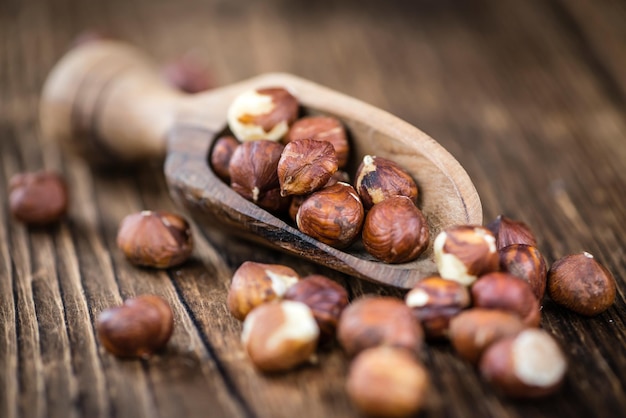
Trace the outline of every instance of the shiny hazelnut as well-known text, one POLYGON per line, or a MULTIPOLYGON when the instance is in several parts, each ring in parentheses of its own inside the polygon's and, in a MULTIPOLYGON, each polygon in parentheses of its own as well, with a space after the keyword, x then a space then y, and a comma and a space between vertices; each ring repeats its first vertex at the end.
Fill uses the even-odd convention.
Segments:
POLYGON ((12 214, 18 221, 34 225, 45 225, 53 223, 59 220, 66 214, 68 205, 68 193, 65 181, 60 175, 53 172, 39 171, 41 172, 16 174, 9 180, 9 206, 12 214))
POLYGON ((493 343, 503 338, 515 335, 527 327, 516 313, 501 310, 476 308, 463 311, 450 321, 449 338, 458 355, 462 358, 474 364, 478 362, 482 354, 487 347, 493 343))
POLYGON ((126 300, 122 306, 110 308, 102 311, 98 317, 96 325, 99 338, 106 350, 119 357, 137 357, 146 358, 162 348, 166 345, 173 331, 173 315, 169 304, 160 297, 153 295, 145 295, 126 300))
POLYGON ((192 94, 201 92, 207 90, 212 87, 214 83, 211 74, 206 66, 202 64, 198 57, 191 53, 187 53, 168 62, 161 69, 161 74, 166 83, 184 92, 192 94))
POLYGON ((227 117, 229 128, 240 141, 259 140, 263 139, 277 141, 283 138, 288 131, 290 126, 296 119, 298 115, 299 107, 297 99, 284 88, 264 88, 244 92, 235 98, 228 110, 227 117))
POLYGON ((299 275, 292 269, 286 266, 273 264, 265 264, 249 261, 245 261, 234 273, 229 290, 227 298, 228 309, 234 317, 243 321, 250 311, 256 307, 262 304, 273 300, 282 298, 290 288, 296 284, 300 279, 299 275))
POLYGON ((415 205, 411 199, 405 196, 392 196, 374 205, 368 213, 365 219, 362 232, 362 241, 367 252, 386 263, 404 263, 414 260, 427 248, 429 240, 429 231, 427 222, 423 214, 415 205))
POLYGON ((498 249, 500 249, 513 244, 524 244, 537 247, 537 242, 535 237, 529 226, 522 222, 513 220, 500 214, 496 219, 487 225, 487 228, 493 233, 496 238, 496 245, 498 249))
POLYGON ((309 139, 303 139, 290 142, 286 145, 282 153, 277 167, 280 186, 282 196, 308 194, 323 187, 337 170, 337 158, 331 143, 309 139))
POLYGON ((193 241, 190 226, 184 218, 172 213, 146 210, 126 216, 121 222, 117 236, 117 245, 131 263, 136 265, 160 268, 168 268, 182 263, 188 259, 193 249, 193 241))
POLYGON ((535 247, 524 244, 513 244, 499 250, 500 264, 501 271, 507 272, 515 276, 526 280, 530 285, 537 299, 541 301, 545 293, 547 276, 547 269, 545 261, 539 250, 535 247))
POLYGON ((444 278, 457 281, 466 285, 473 283, 479 276, 499 269, 499 259, 493 234, 487 229, 479 226, 464 225, 449 228, 439 233, 435 240, 433 245, 435 261, 440 275, 444 278))
POLYGON ((390 347, 376 347, 364 351, 356 357, 350 367, 346 383, 346 390, 350 399, 360 412, 367 416, 402 417, 414 416, 425 405, 429 384, 429 378, 426 369, 412 356, 404 350, 390 347))
POLYGON ((309 360, 314 353, 318 341, 319 329, 311 311, 304 303, 293 301, 282 301, 273 303, 264 304, 254 309, 246 318, 243 324, 242 337, 242 343, 252 362, 260 370, 266 372, 275 372, 288 370, 309 360))
MULTIPOLYGON (((292 197, 288 211, 290 217, 295 223, 298 210, 303 202, 307 199, 309 195, 296 195, 292 197)), ((349 183, 349 176, 346 172, 338 170, 334 173, 328 181, 324 187, 328 187, 338 183, 339 182, 349 183)))
POLYGON ((552 336, 543 330, 531 328, 523 331, 514 336, 503 339, 490 346, 482 356, 479 367, 482 376, 506 395, 519 398, 533 398, 546 396, 556 392, 563 382, 567 369, 567 361, 561 349, 552 336))
POLYGON ((440 338, 446 336, 449 326, 450 320, 457 315, 464 309, 470 306, 471 302, 470 295, 467 287, 455 281, 445 279, 438 277, 429 277, 420 281, 409 291, 405 297, 405 302, 408 307, 412 309, 413 314, 417 320, 421 323, 427 338, 440 338))
POLYGON ((363 157, 362 162, 357 170, 355 181, 355 187, 361 198, 366 209, 371 208, 374 204, 378 203, 391 196, 407 196, 415 203, 417 203, 418 190, 415 182, 409 174, 395 162, 381 157, 367 155, 363 157))
POLYGON ((556 303, 582 315, 593 316, 605 311, 614 303, 616 296, 616 282, 611 273, 603 266, 587 251, 579 254, 569 255, 558 260, 552 265, 548 273, 547 286, 549 296, 556 303))
POLYGON ((539 326, 541 316, 539 303, 527 281, 503 272, 494 272, 483 276, 474 283, 471 288, 471 294, 474 306, 489 309, 500 309, 515 313, 521 318, 525 325, 534 327, 539 326))
POLYGON ((349 144, 345 129, 339 120, 333 117, 325 116, 312 116, 299 119, 292 125, 286 137, 286 142, 290 142, 302 139, 311 139, 321 141, 326 141, 332 144, 337 157, 339 167, 344 167, 348 161, 349 155, 349 144))
POLYGON ((403 348, 416 355, 420 352, 423 341, 423 332, 419 324, 413 316, 411 309, 400 300, 390 297, 364 297, 354 302, 343 311, 339 323, 337 334, 339 342, 349 356, 353 356, 366 349, 382 345, 403 348))
POLYGON ((300 231, 324 243, 337 248, 345 248, 353 242, 360 232, 364 216, 363 206, 355 190, 348 184, 340 182, 332 186, 327 187, 313 193, 301 204, 296 216, 296 223, 300 231))
POLYGON ((238 140, 233 136, 229 135, 225 135, 216 140, 212 150, 210 160, 212 169, 219 178, 228 183, 230 183, 230 176, 229 167, 230 161, 235 150, 240 144, 238 140))

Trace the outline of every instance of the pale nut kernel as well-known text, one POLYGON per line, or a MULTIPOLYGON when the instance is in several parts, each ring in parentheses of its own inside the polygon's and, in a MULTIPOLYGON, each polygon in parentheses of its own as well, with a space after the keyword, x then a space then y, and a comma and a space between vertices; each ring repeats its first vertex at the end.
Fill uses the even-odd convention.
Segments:
POLYGON ((507 272, 517 277, 524 279, 529 283, 536 298, 541 301, 545 293, 547 280, 547 269, 545 260, 539 250, 535 247, 524 244, 513 244, 499 250, 500 264, 501 271, 507 272))
POLYGON ((496 219, 487 225, 487 227, 494 235, 496 239, 496 245, 499 250, 507 246, 515 244, 524 244, 537 247, 537 241, 530 227, 526 224, 520 221, 516 221, 500 214, 496 219))
POLYGON ((232 278, 227 298, 227 305, 229 310, 234 317, 240 320, 244 320, 251 310, 260 305, 285 296, 286 292, 300 280, 299 275, 292 269, 286 266, 273 264, 268 264, 246 261, 236 270, 232 278))
POLYGON ((284 301, 264 304, 254 309, 246 318, 243 324, 242 337, 242 343, 252 362, 260 370, 266 372, 275 372, 288 370, 309 360, 315 352, 319 335, 319 329, 310 308, 302 302, 284 301))
POLYGON ((244 92, 235 98, 228 110, 227 117, 229 128, 240 141, 267 140, 278 141, 284 137, 288 131, 290 126, 298 117, 299 105, 297 99, 284 88, 264 88, 244 92))
POLYGON ((350 150, 345 128, 343 126, 339 120, 333 117, 325 116, 311 116, 302 118, 294 122, 285 138, 286 142, 290 142, 302 139, 310 139, 329 142, 334 148, 337 158, 339 167, 344 167, 347 163, 350 150))
POLYGON ((126 216, 121 222, 117 236, 117 245, 131 263, 136 265, 159 268, 168 268, 182 263, 188 259, 193 249, 193 240, 190 225, 184 218, 175 214, 161 211, 151 211, 147 210, 126 216))
POLYGON ((369 211, 365 219, 362 232, 362 241, 366 251, 378 259, 388 263, 403 263, 415 260, 427 248, 429 241, 429 231, 427 222, 423 214, 415 205, 411 199, 405 196, 392 196, 376 204, 369 211))
POLYGON ((480 275, 499 270, 499 258, 493 234, 487 229, 481 226, 463 225, 448 228, 438 234, 434 241, 433 247, 435 261, 440 275, 444 278, 457 281, 465 285, 471 285, 480 275))
POLYGON ((422 409, 425 404, 430 381, 426 369, 411 355, 404 350, 384 346, 368 349, 359 354, 351 364, 346 383, 346 390, 350 399, 360 412, 368 416, 380 416, 398 418, 412 416, 422 409))
POLYGON ((303 139, 290 142, 284 147, 277 167, 281 193, 282 196, 307 194, 319 189, 326 185, 338 168, 335 152, 331 144, 327 142, 308 139, 303 139))
POLYGON ((32 225, 47 225, 58 221, 66 214, 68 206, 68 192, 66 182, 62 176, 53 172, 40 171, 32 173, 19 173, 10 178, 8 187, 9 191, 9 208, 14 218, 21 222, 32 225))
POLYGON ((238 140, 233 136, 229 135, 225 135, 217 139, 214 144, 211 153, 211 159, 210 157, 211 166, 216 175, 225 182, 230 183, 230 176, 229 167, 230 161, 235 150, 240 144, 238 140))
POLYGON ((593 316, 601 313, 608 309, 614 302, 616 297, 616 283, 613 275, 588 252, 565 256, 553 263, 548 273, 547 286, 549 296, 556 303, 582 315, 593 316))
POLYGON ((401 167, 397 163, 382 157, 365 155, 357 171, 355 179, 355 188, 362 200, 364 207, 367 209, 391 196, 406 196, 410 198, 413 203, 417 204, 418 189, 416 184, 412 177, 401 167))
POLYGON ((565 356, 554 338, 544 330, 531 328, 525 330, 514 336, 503 339, 490 346, 482 356, 479 367, 482 376, 506 395, 519 398, 534 398, 546 396, 555 393, 561 385, 565 377, 567 369, 567 362, 565 356))

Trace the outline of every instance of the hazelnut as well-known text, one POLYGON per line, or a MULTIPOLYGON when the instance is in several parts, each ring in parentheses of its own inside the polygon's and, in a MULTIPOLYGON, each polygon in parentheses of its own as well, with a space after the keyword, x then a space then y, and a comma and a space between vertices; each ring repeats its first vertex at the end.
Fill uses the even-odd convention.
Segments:
POLYGON ((480 362, 479 368, 482 376, 508 396, 523 398, 535 398, 552 394, 559 388, 564 379, 567 368, 567 363, 563 353, 553 337, 544 330, 531 328, 523 331, 514 336, 503 339, 490 346, 485 352, 480 362))
POLYGON ((523 279, 501 272, 494 272, 483 276, 474 283, 471 288, 471 294, 474 306, 490 309, 499 309, 508 311, 518 314, 526 326, 539 326, 541 315, 539 302, 532 291, 529 283, 523 279))
POLYGON ((214 83, 211 75, 208 70, 193 53, 188 53, 165 64, 161 69, 162 78, 170 85, 186 93, 197 93, 210 89, 214 83))
POLYGON ((240 144, 238 140, 233 136, 228 135, 218 138, 215 142, 211 154, 211 166, 216 175, 225 182, 230 183, 230 179, 229 164, 233 154, 236 149, 240 144))
POLYGON ((242 339, 243 344, 253 364, 262 371, 269 372, 274 372, 287 370, 305 362, 313 355, 318 342, 319 330, 311 311, 304 303, 293 301, 283 301, 261 305, 254 309, 246 318, 243 324, 242 339))
POLYGON ((423 340, 423 331, 413 316, 411 309, 400 300, 390 297, 365 297, 356 301, 344 309, 340 319, 337 334, 338 340, 348 355, 353 356, 368 348, 382 345, 403 348, 416 355, 420 352, 423 340))
POLYGON ((403 350, 390 347, 376 347, 364 351, 356 357, 350 367, 346 383, 346 390, 350 399, 360 412, 368 416, 401 417, 413 416, 422 408, 425 402, 429 385, 429 378, 426 369, 408 353, 403 350))
POLYGON ((169 304, 160 297, 153 295, 145 295, 126 300, 122 306, 110 308, 101 312, 97 319, 96 328, 101 342, 107 351, 119 357, 137 357, 146 358, 166 345, 173 331, 173 315, 169 304))
POLYGON ((166 212, 159 212, 146 210, 126 216, 121 222, 117 236, 117 245, 131 263, 136 265, 160 268, 168 268, 182 263, 188 259, 193 249, 193 241, 190 227, 187 221, 178 215, 166 212))
POLYGON ((355 187, 361 198, 366 209, 371 208, 374 204, 378 203, 391 196, 407 196, 415 203, 417 203, 418 190, 415 182, 409 174, 397 164, 390 160, 378 156, 365 155, 356 173, 355 187))
POLYGON ((311 139, 319 141, 326 141, 333 145, 337 158, 339 167, 344 167, 348 161, 349 153, 349 145, 345 129, 339 120, 333 117, 325 116, 312 116, 299 119, 293 124, 286 137, 286 142, 290 142, 302 139, 311 139))
POLYGON ((362 234, 362 240, 366 251, 378 259, 388 263, 402 263, 414 260, 427 248, 429 240, 429 231, 427 222, 423 214, 407 196, 392 196, 379 203, 375 204, 368 213, 364 222, 362 234))
POLYGON ((359 234, 364 216, 363 206, 355 190, 348 184, 340 182, 334 185, 315 192, 308 197, 301 205, 296 216, 296 223, 300 231, 324 243, 337 248, 344 248, 350 245, 359 234))
POLYGON ((68 193, 65 181, 60 175, 53 172, 39 171, 41 172, 16 174, 9 180, 9 204, 12 215, 18 220, 27 224, 38 225, 45 225, 53 223, 59 220, 66 214, 68 205, 68 193))
POLYGON ((344 287, 322 275, 311 275, 297 282, 287 290, 284 296, 285 300, 291 300, 304 303, 310 308, 317 323, 320 329, 320 339, 323 341, 331 340, 335 335, 336 328, 341 314, 348 303, 348 294, 344 287))
POLYGON ((537 241, 529 226, 522 222, 513 220, 502 215, 499 215, 496 219, 487 225, 487 228, 493 233, 496 238, 496 245, 498 249, 500 249, 513 244, 524 244, 537 247, 537 241))
POLYGON ((536 298, 541 301, 545 293, 547 276, 547 270, 545 261, 539 250, 536 247, 524 244, 513 244, 499 250, 500 264, 501 270, 523 279, 529 283, 536 298))
POLYGON ((449 334, 449 338, 453 346, 460 357, 474 364, 478 362, 485 349, 491 344, 503 338, 515 335, 524 329, 527 328, 517 314, 510 312, 501 310, 477 308, 473 308, 462 312, 450 320, 449 334))
POLYGON ((435 261, 440 275, 444 278, 457 281, 466 285, 471 285, 480 275, 499 270, 499 259, 493 234, 487 229, 479 226, 464 225, 449 228, 441 232, 436 238, 433 245, 435 261))
MULTIPOLYGON (((296 195, 292 197, 288 211, 290 217, 295 223, 296 219, 297 213, 300 207, 309 195, 296 195)), ((338 183, 339 182, 349 183, 349 177, 347 173, 343 171, 336 171, 331 177, 328 181, 324 187, 328 187, 338 183)))
POLYGON ((445 279, 438 277, 428 277, 417 283, 407 294, 405 298, 406 305, 411 308, 414 316, 422 325, 426 336, 430 338, 437 338, 444 337, 447 333, 449 326, 450 320, 464 309, 470 306, 471 302, 470 295, 467 287, 455 281, 445 279))
POLYGON ((308 194, 323 187, 337 170, 337 159, 331 143, 309 139, 303 139, 291 142, 286 145, 282 153, 277 167, 281 193, 282 196, 308 194))
POLYGON ((558 260, 552 265, 548 273, 547 284, 548 293, 551 299, 556 303, 582 315, 593 316, 605 311, 613 304, 616 296, 616 283, 611 273, 604 267, 587 251, 579 254, 569 255, 558 260))
POLYGON ((250 141, 263 139, 277 141, 283 138, 288 131, 290 125, 297 119, 299 107, 297 99, 284 88, 265 88, 244 92, 235 98, 228 110, 227 117, 229 128, 240 141, 250 141))
POLYGON ((300 279, 297 273, 292 269, 286 266, 273 264, 265 264, 248 261, 245 261, 234 273, 229 290, 227 298, 228 309, 234 317, 243 321, 250 311, 261 304, 283 297, 290 287, 294 286, 300 279))

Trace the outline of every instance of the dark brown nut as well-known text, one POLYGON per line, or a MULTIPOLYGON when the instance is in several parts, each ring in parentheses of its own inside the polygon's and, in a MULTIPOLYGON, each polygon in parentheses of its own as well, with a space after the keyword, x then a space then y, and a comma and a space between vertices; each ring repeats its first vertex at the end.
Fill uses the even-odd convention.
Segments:
POLYGON ((390 297, 364 297, 354 302, 344 310, 341 316, 337 332, 339 342, 349 356, 353 356, 368 348, 385 345, 399 348, 403 348, 416 355, 420 352, 423 341, 423 332, 419 324, 412 315, 411 309, 400 300, 390 297))
POLYGON ((211 153, 211 166, 216 175, 225 182, 230 183, 230 177, 229 166, 233 153, 240 144, 238 140, 233 136, 227 135, 221 137, 216 140, 211 153))
POLYGON ((193 240, 190 225, 184 218, 172 213, 146 210, 126 216, 121 222, 117 236, 117 245, 132 264, 158 268, 168 268, 182 263, 188 259, 193 250, 193 240))
POLYGON ((616 297, 616 282, 611 273, 603 266, 587 251, 579 254, 569 255, 558 260, 552 265, 548 273, 547 286, 549 296, 556 303, 582 315, 593 316, 605 311, 613 304, 616 297))
POLYGON ((299 275, 292 269, 286 266, 273 264, 265 264, 248 261, 242 264, 235 272, 232 279, 227 298, 228 309, 234 317, 243 321, 250 311, 261 304, 283 297, 290 287, 294 286, 300 279, 299 275))
POLYGON ((470 295, 467 287, 455 281, 445 279, 438 277, 428 277, 417 283, 414 288, 409 291, 405 298, 405 302, 408 307, 412 309, 413 314, 418 321, 422 324, 426 337, 431 338, 441 338, 446 336, 448 331, 450 320, 457 315, 464 309, 470 306, 471 302, 470 295))
POLYGON ((523 330, 527 328, 517 314, 510 312, 501 310, 477 308, 473 308, 462 312, 451 320, 449 331, 449 338, 453 346, 460 357, 474 364, 478 362, 485 349, 493 343, 503 338, 515 335, 523 330))
POLYGON ((513 244, 499 250, 500 264, 500 269, 522 279, 526 280, 530 285, 534 294, 540 302, 543 298, 546 287, 547 273, 547 269, 545 261, 539 250, 535 247, 524 244, 513 244))
POLYGON ((513 220, 502 215, 499 215, 496 219, 487 225, 487 228, 493 233, 496 238, 496 245, 498 249, 500 249, 513 244, 524 244, 537 247, 537 241, 529 226, 522 222, 513 220))
POLYGON ((444 278, 457 281, 466 285, 472 284, 480 275, 499 270, 499 258, 495 243, 495 238, 489 230, 479 226, 464 225, 449 228, 441 232, 436 238, 433 245, 435 261, 440 275, 444 278))
POLYGON ((551 335, 540 329, 529 328, 514 336, 503 339, 495 343, 488 348, 481 359, 479 367, 481 375, 488 381, 508 396, 520 398, 534 398, 546 396, 555 393, 563 382, 567 369, 567 361, 559 346, 551 335))
POLYGON ((153 295, 145 295, 126 300, 122 306, 110 308, 102 311, 98 317, 96 326, 99 338, 106 350, 118 357, 135 357, 146 358, 164 347, 167 343, 173 331, 173 315, 169 304, 160 297, 153 295))
POLYGON ((350 367, 346 383, 346 391, 351 401, 364 415, 402 418, 415 415, 424 406, 429 386, 429 378, 426 369, 409 354, 404 350, 387 347, 376 347, 364 351, 356 357, 350 367))
POLYGON ((472 285, 471 290, 471 294, 474 306, 489 309, 500 309, 515 313, 520 317, 525 325, 533 327, 539 326, 541 315, 539 302, 532 291, 529 283, 523 279, 501 272, 494 272, 483 276, 472 285))
POLYGON ((281 196, 277 170, 278 164, 283 148, 281 144, 267 140, 248 141, 239 145, 234 152, 230 160, 229 169, 231 181, 231 187, 239 194, 246 199, 269 211, 277 212, 287 208, 289 203, 288 199, 281 196))
POLYGON ((229 108, 227 116, 229 128, 240 141, 259 140, 263 139, 277 141, 283 138, 288 131, 290 126, 298 117, 299 105, 297 99, 284 88, 264 88, 260 89, 247 91, 237 96, 229 108))
POLYGON ((206 66, 202 64, 198 57, 191 52, 172 60, 164 65, 161 69, 161 74, 166 83, 184 92, 192 94, 201 92, 210 89, 214 83, 211 74, 206 66))
POLYGON ((415 204, 417 203, 418 189, 416 183, 408 173, 396 163, 390 160, 381 157, 365 155, 356 173, 355 187, 361 198, 366 209, 371 208, 374 204, 378 203, 391 196, 408 196, 415 204))
POLYGON ((66 214, 68 205, 68 193, 65 181, 60 175, 53 172, 39 171, 41 172, 16 174, 9 180, 9 204, 12 215, 19 221, 33 225, 45 225, 53 223, 59 220, 66 214))
POLYGON ((311 139, 321 141, 326 141, 332 144, 337 157, 339 167, 344 167, 348 160, 350 149, 345 129, 339 120, 333 117, 323 116, 312 116, 302 118, 294 122, 286 137, 286 142, 290 142, 302 139, 311 139))
POLYGON ((280 186, 282 196, 308 194, 325 186, 337 170, 337 158, 332 145, 328 142, 309 139, 304 139, 291 142, 286 145, 281 155, 278 165, 278 175, 280 186))
POLYGON ((364 216, 363 206, 355 190, 348 184, 340 182, 332 186, 327 187, 313 193, 301 204, 296 216, 296 223, 300 231, 324 243, 337 248, 345 248, 353 242, 360 232, 364 216))
POLYGON ((243 324, 242 337, 242 343, 252 362, 260 370, 266 372, 275 372, 288 370, 309 360, 314 353, 318 342, 319 330, 311 311, 304 303, 293 301, 282 301, 273 303, 264 304, 254 309, 246 318, 243 324))
MULTIPOLYGON (((297 195, 292 197, 288 211, 290 217, 295 223, 296 219, 297 213, 300 207, 309 195, 297 195)), ((342 171, 336 171, 331 177, 328 181, 324 187, 328 187, 336 184, 339 182, 349 183, 349 176, 346 172, 342 171)))
POLYGON ((362 241, 367 252, 386 263, 404 263, 414 260, 427 248, 429 241, 429 231, 427 222, 423 214, 415 205, 411 199, 405 196, 392 196, 379 203, 375 204, 368 213, 365 219, 362 232, 362 241))

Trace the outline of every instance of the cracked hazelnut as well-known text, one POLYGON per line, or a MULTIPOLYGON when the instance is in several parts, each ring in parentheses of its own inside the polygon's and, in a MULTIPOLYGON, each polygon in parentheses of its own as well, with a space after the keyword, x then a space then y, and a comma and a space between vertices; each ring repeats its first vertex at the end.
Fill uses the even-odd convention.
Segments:
POLYGON ((68 205, 68 193, 65 181, 58 173, 41 171, 33 173, 22 173, 14 175, 9 182, 9 205, 12 215, 19 221, 33 225, 45 225, 53 223, 59 220, 66 214, 68 205))
POLYGON ((616 296, 616 283, 611 273, 603 266, 587 251, 579 254, 569 255, 558 260, 552 265, 548 273, 547 284, 548 293, 551 299, 556 303, 582 315, 593 316, 605 311, 613 304, 616 296))
POLYGON ((339 120, 333 117, 325 116, 313 116, 302 118, 296 121, 291 127, 286 137, 286 141, 290 142, 302 139, 310 139, 329 142, 334 148, 337 158, 339 167, 344 167, 348 161, 349 153, 349 145, 345 129, 339 120))
POLYGON ((501 270, 523 279, 529 283, 536 298, 541 301, 545 293, 547 276, 547 269, 545 261, 543 257, 537 248, 526 244, 513 244, 499 250, 500 264, 501 270))
POLYGON ((355 187, 363 202, 364 207, 367 209, 391 196, 407 196, 415 203, 417 203, 418 190, 415 182, 409 174, 395 162, 381 157, 367 155, 364 156, 361 164, 357 170, 355 182, 355 187))
POLYGON ((182 263, 188 259, 193 249, 193 241, 190 226, 184 218, 172 213, 146 210, 126 216, 121 222, 117 236, 117 245, 131 263, 136 265, 160 268, 168 268, 182 263))
POLYGON ((282 196, 308 194, 325 186, 337 170, 337 159, 333 148, 331 144, 327 142, 307 139, 293 141, 287 144, 283 150, 277 167, 280 186, 282 196))
POLYGON ((228 110, 227 117, 229 128, 240 141, 265 140, 277 141, 283 138, 289 130, 289 126, 295 121, 298 115, 299 107, 298 100, 283 88, 265 88, 244 92, 235 98, 228 110))
POLYGON ((106 309, 99 314, 96 326, 99 338, 106 350, 119 357, 137 357, 146 358, 162 348, 166 345, 173 331, 173 315, 169 304, 160 297, 153 295, 144 295, 126 300, 122 306, 106 309))
POLYGON ((522 222, 513 220, 500 214, 496 219, 487 225, 487 228, 492 232, 496 239, 496 245, 498 249, 500 249, 513 244, 524 244, 537 247, 537 241, 529 226, 522 222))
POLYGON ((368 213, 365 219, 362 232, 362 241, 367 252, 386 263, 404 263, 414 260, 427 248, 429 240, 429 231, 427 222, 423 214, 407 196, 393 196, 373 206, 368 213))
POLYGON ((250 311, 261 304, 283 297, 290 287, 294 286, 300 279, 297 273, 292 269, 286 266, 273 264, 265 264, 248 261, 245 261, 234 273, 229 290, 227 298, 228 309, 234 317, 243 321, 250 311))
POLYGON ((235 150, 240 144, 238 140, 235 137, 228 135, 220 137, 216 140, 211 153, 211 166, 216 175, 225 182, 230 183, 229 163, 235 150))
POLYGON ((275 372, 288 370, 309 360, 316 349, 319 333, 319 329, 311 311, 304 303, 293 301, 283 301, 272 303, 264 304, 252 310, 243 323, 242 342, 253 364, 263 372, 275 372))

